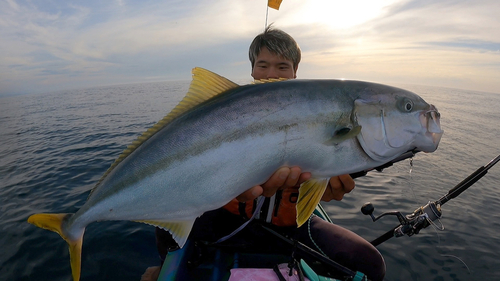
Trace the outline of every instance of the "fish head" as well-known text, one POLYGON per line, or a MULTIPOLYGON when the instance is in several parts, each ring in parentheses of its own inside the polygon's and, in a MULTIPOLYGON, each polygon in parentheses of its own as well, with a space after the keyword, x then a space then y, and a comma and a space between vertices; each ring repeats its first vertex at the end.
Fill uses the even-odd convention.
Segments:
POLYGON ((360 98, 355 101, 354 112, 354 122, 363 127, 357 137, 357 138, 365 153, 371 158, 377 161, 389 161, 405 152, 412 150, 428 152, 436 151, 443 132, 440 125, 440 115, 435 106, 429 104, 416 94, 402 90, 396 91, 392 91, 388 94, 375 94, 360 98))

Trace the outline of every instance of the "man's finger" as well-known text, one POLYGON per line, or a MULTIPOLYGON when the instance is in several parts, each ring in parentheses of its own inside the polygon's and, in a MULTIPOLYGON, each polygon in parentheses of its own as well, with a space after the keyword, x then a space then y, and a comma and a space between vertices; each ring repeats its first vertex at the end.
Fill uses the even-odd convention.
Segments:
POLYGON ((296 186, 298 183, 301 173, 301 168, 299 167, 294 166, 294 167, 289 168, 290 172, 285 182, 281 187, 283 188, 296 186))
POLYGON ((263 193, 263 188, 260 186, 255 186, 247 190, 235 198, 239 201, 242 202, 250 201, 255 199, 263 193))
POLYGON ((275 194, 278 189, 284 185, 287 180, 287 179, 290 174, 290 168, 286 167, 282 167, 277 170, 262 186, 263 190, 263 195, 267 197, 269 197, 275 194))
POLYGON ((355 183, 351 176, 347 174, 346 175, 342 175, 338 176, 338 178, 341 183, 343 187, 343 190, 347 193, 351 192, 355 187, 355 183))

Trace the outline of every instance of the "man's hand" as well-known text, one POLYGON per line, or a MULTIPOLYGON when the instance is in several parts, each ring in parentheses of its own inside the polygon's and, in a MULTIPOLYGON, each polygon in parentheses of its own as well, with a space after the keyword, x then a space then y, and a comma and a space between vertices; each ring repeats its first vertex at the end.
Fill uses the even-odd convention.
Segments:
MULTIPOLYGON (((278 190, 294 186, 299 185, 311 178, 311 173, 301 173, 300 167, 295 166, 293 167, 283 167, 277 170, 264 184, 252 187, 235 198, 241 202, 253 200, 262 194, 266 197, 270 197, 275 194, 278 190)), ((340 176, 332 177, 323 195, 321 200, 328 202, 332 200, 341 201, 346 193, 351 192, 355 186, 354 180, 348 175, 342 175, 340 176)))
POLYGON ((344 194, 351 192, 355 188, 355 183, 351 176, 347 174, 348 175, 343 175, 335 177, 330 178, 330 180, 326 190, 321 200, 328 202, 332 200, 342 201, 344 194))
POLYGON ((277 170, 264 184, 252 187, 243 193, 239 195, 236 199, 241 202, 249 201, 254 199, 263 194, 266 197, 270 197, 275 194, 277 190, 302 184, 311 177, 311 173, 301 173, 300 167, 293 166, 295 167, 283 167, 277 170))

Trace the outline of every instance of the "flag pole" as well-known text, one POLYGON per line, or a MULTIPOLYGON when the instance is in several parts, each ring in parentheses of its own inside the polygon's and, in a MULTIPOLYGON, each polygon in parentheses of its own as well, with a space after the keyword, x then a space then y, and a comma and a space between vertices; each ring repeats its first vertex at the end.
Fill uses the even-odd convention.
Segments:
POLYGON ((267 27, 268 18, 268 14, 269 8, 268 1, 266 0, 266 15, 265 26, 264 31, 267 27))
POLYGON ((267 28, 268 16, 269 7, 273 8, 274 9, 279 10, 279 8, 281 4, 282 0, 267 0, 266 13, 266 17, 265 28, 267 28))

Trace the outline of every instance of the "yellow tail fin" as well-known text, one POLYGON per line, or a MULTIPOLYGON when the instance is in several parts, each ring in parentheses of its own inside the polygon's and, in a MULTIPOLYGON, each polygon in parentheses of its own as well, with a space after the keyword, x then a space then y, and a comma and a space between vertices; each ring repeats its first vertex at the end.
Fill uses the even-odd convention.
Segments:
POLYGON ((28 217, 28 222, 37 226, 57 233, 68 243, 70 255, 70 260, 72 272, 73 280, 76 281, 80 280, 81 266, 81 256, 83 237, 83 230, 80 237, 76 239, 69 239, 63 232, 63 222, 73 214, 36 214, 28 217))

